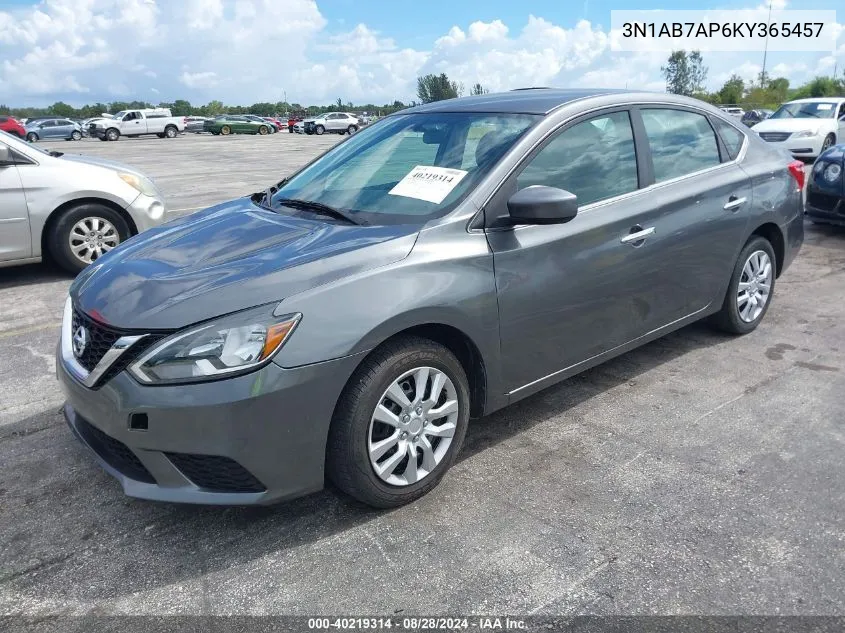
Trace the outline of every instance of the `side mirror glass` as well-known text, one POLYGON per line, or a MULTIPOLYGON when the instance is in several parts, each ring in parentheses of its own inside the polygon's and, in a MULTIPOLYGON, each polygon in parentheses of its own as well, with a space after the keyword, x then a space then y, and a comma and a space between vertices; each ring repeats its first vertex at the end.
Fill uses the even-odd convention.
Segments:
POLYGON ((12 154, 10 148, 5 145, 0 144, 0 166, 7 165, 11 165, 15 163, 12 159, 12 154))
POLYGON ((558 224, 570 221, 577 215, 578 204, 576 195, 566 190, 546 186, 534 185, 520 190, 509 199, 507 204, 509 215, 515 224, 558 224))

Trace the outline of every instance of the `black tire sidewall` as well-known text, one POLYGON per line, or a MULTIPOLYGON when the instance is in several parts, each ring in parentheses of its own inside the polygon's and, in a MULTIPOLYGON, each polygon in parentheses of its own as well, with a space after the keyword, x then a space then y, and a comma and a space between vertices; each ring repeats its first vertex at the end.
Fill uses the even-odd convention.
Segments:
POLYGON ((49 254, 59 266, 71 273, 77 273, 88 266, 77 258, 71 250, 68 242, 69 234, 73 226, 80 220, 86 217, 99 217, 108 221, 116 228, 120 237, 120 245, 132 235, 124 218, 116 211, 104 205, 93 203, 85 203, 66 210, 52 224, 47 237, 47 242, 49 254))
POLYGON ((164 136, 167 138, 174 138, 178 135, 178 130, 175 128, 171 126, 165 128, 164 136))
POLYGON ((33 143, 31 142, 35 142, 40 139, 39 138, 37 134, 31 132, 27 134, 26 139, 28 142, 33 143))
POLYGON ((759 236, 754 236, 746 245, 741 252, 736 262, 727 293, 719 316, 727 329, 738 334, 746 334, 757 328, 764 318, 774 298, 776 283, 777 260, 773 249, 769 241, 759 236), (742 274, 743 267, 751 254, 757 250, 761 250, 767 253, 772 263, 772 281, 768 299, 760 315, 751 323, 744 322, 740 317, 737 302, 738 287, 742 274))
POLYGON ((82 136, 83 135, 79 132, 77 131, 72 133, 71 138, 72 140, 77 141, 81 140, 82 136))
POLYGON ((468 425, 470 398, 467 378, 462 366, 455 356, 444 347, 424 339, 418 339, 389 351, 386 355, 366 360, 351 379, 340 401, 338 410, 332 422, 332 431, 343 431, 340 438, 334 433, 330 433, 330 444, 334 444, 334 451, 329 451, 327 469, 333 482, 348 494, 367 504, 382 508, 398 507, 425 495, 437 485, 454 462, 463 442, 468 425), (399 487, 388 484, 380 479, 374 471, 369 459, 368 441, 371 416, 382 395, 393 381, 411 368, 429 366, 444 372, 452 381, 456 389, 459 405, 459 414, 454 435, 448 453, 432 472, 415 484, 399 487), (352 488, 342 483, 342 477, 337 477, 337 467, 343 468, 351 480, 352 488), (330 463, 339 458, 348 462, 344 464, 330 463), (352 415, 343 415, 350 410, 352 415))
POLYGON ((317 126, 316 126, 314 130, 317 135, 321 135, 324 133, 325 129, 323 126, 319 125, 317 126))

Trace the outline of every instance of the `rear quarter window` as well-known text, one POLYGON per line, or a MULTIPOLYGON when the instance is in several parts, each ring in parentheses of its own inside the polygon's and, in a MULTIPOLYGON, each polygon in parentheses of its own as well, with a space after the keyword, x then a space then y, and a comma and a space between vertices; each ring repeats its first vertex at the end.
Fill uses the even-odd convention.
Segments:
POLYGON ((728 153, 729 160, 736 160, 745 138, 744 134, 734 127, 718 118, 713 117, 712 121, 728 153))

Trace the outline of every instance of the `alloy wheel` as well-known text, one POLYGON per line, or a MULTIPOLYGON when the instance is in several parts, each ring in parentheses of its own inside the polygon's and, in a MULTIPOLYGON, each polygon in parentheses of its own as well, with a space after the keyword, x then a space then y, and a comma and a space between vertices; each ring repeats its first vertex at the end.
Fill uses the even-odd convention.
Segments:
POLYGON ((382 481, 395 486, 409 486, 427 477, 447 455, 456 431, 459 413, 459 403, 456 389, 451 379, 441 370, 430 367, 418 367, 404 373, 390 385, 379 400, 370 422, 368 436, 368 452, 372 469, 382 481))
POLYGON ((118 231, 112 223, 100 217, 87 217, 78 221, 72 228, 68 238, 71 251, 82 262, 89 264, 119 244, 120 238, 118 231))
POLYGON ((744 264, 738 285, 737 294, 737 308, 740 318, 747 323, 752 323, 760 317, 770 296, 773 276, 773 269, 772 262, 768 254, 761 250, 753 251, 744 264))

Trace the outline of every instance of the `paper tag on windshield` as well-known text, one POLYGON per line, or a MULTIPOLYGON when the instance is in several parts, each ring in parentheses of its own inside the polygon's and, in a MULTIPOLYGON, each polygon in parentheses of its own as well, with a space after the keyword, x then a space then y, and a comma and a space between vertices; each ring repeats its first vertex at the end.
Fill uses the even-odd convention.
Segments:
POLYGON ((833 106, 833 104, 829 103, 818 103, 817 106, 817 110, 822 111, 831 110, 833 106))
POLYGON ((409 173, 390 190, 388 194, 413 198, 440 204, 469 172, 463 170, 429 166, 418 166, 412 169, 409 173))

